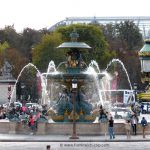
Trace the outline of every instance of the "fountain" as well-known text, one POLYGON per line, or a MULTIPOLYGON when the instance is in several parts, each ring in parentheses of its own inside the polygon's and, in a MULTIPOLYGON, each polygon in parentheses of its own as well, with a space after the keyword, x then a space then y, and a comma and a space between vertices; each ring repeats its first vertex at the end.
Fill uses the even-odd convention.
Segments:
POLYGON ((47 86, 47 90, 49 94, 49 103, 51 108, 48 112, 51 116, 53 121, 58 122, 72 122, 73 120, 73 97, 75 96, 75 100, 76 102, 75 106, 76 120, 78 122, 94 122, 97 116, 93 114, 94 110, 94 109, 98 109, 96 106, 95 108, 89 98, 86 98, 92 94, 87 92, 89 92, 88 88, 92 89, 93 84, 95 84, 96 88, 94 92, 96 101, 103 106, 103 102, 102 98, 101 93, 98 89, 100 89, 100 86, 99 81, 104 75, 105 74, 101 73, 97 63, 95 61, 91 61, 91 62, 88 68, 82 58, 82 51, 85 51, 86 49, 90 49, 91 47, 85 43, 81 42, 77 42, 77 38, 79 35, 75 32, 74 32, 70 34, 72 42, 66 42, 57 47, 60 48, 65 48, 69 49, 67 53, 67 61, 60 64, 58 68, 63 64, 65 64, 66 68, 65 72, 58 72, 55 67, 55 66, 52 60, 49 64, 49 66, 47 72, 42 74, 45 77, 47 86), (74 87, 72 86, 74 81, 76 81, 78 86, 75 90, 75 95, 74 94, 74 87), (96 69, 93 68, 95 67, 96 69))

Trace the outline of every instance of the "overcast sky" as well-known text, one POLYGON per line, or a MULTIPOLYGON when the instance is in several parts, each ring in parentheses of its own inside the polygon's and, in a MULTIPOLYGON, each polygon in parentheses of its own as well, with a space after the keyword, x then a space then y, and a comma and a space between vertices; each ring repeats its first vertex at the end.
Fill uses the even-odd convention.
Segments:
POLYGON ((48 28, 58 22, 65 19, 67 17, 88 17, 113 16, 150 16, 150 0, 0 0, 0 28, 4 28, 6 24, 7 25, 12 25, 14 24, 15 29, 19 32, 21 32, 24 28, 28 27, 30 28, 37 29, 48 28))

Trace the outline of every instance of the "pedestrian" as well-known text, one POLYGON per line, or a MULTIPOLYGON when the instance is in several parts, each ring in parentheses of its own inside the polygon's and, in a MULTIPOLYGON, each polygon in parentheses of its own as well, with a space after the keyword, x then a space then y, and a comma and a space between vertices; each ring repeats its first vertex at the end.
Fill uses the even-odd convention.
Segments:
POLYGON ((51 148, 51 146, 49 145, 46 146, 47 149, 45 150, 50 150, 51 148))
POLYGON ((143 113, 144 107, 143 103, 141 103, 141 104, 141 112, 143 115, 144 111, 143 113))
POLYGON ((35 130, 35 121, 32 115, 30 115, 29 122, 29 127, 31 128, 32 132, 31 134, 33 134, 35 130))
POLYGON ((132 128, 133 130, 133 134, 136 135, 137 128, 138 118, 137 119, 136 115, 133 115, 131 119, 132 128))
POLYGON ((108 120, 108 118, 106 114, 103 109, 100 110, 100 114, 99 118, 100 124, 104 132, 105 136, 106 139, 107 132, 108 120))
POLYGON ((144 116, 141 121, 142 130, 143 138, 145 138, 145 130, 147 125, 147 121, 144 116))
POLYGON ((114 139, 115 138, 114 129, 114 121, 112 116, 111 116, 108 122, 109 126, 108 124, 108 128, 110 139, 114 139))
POLYGON ((127 137, 127 139, 131 139, 131 124, 130 120, 127 120, 125 124, 125 128, 127 137))

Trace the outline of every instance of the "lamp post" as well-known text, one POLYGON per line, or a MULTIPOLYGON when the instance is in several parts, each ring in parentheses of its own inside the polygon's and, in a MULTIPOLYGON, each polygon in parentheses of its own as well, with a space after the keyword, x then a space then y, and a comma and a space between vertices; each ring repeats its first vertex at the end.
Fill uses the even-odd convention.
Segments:
POLYGON ((77 83, 77 79, 73 79, 72 82, 72 86, 73 100, 73 128, 72 137, 71 135, 70 139, 79 139, 79 137, 77 137, 76 132, 76 92, 78 91, 76 91, 78 87, 77 83))
POLYGON ((135 99, 135 103, 137 100, 137 83, 134 83, 133 87, 134 89, 135 99))
POLYGON ((21 83, 21 101, 24 100, 24 91, 25 87, 24 83, 21 83))

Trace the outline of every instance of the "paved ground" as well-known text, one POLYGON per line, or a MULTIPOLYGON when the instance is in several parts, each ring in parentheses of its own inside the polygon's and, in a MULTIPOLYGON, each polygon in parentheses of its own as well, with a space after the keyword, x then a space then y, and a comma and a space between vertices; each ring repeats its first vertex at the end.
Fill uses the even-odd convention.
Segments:
POLYGON ((150 143, 150 135, 146 135, 146 138, 143 139, 142 135, 135 135, 137 136, 132 135, 130 140, 127 140, 127 139, 126 135, 116 135, 115 139, 111 140, 110 140, 108 135, 107 137, 101 136, 79 136, 79 139, 75 140, 70 139, 70 136, 66 135, 32 135, 16 134, 0 134, 0 142, 69 142, 73 141, 80 142, 144 142, 142 141, 146 142, 149 141, 150 143))
POLYGON ((4 134, 0 134, 0 150, 46 150, 46 145, 51 145, 52 149, 53 150, 149 150, 150 148, 150 135, 147 135, 145 139, 143 139, 141 135, 133 136, 132 135, 131 140, 127 140, 125 135, 116 135, 116 138, 112 140, 109 140, 109 137, 105 138, 104 136, 79 136, 79 140, 70 140, 69 137, 71 136, 59 135, 28 135, 4 134))
POLYGON ((37 142, 0 142, 0 150, 46 150, 46 145, 51 145, 51 150, 149 150, 150 148, 150 143, 148 142, 39 142, 41 143, 37 142))

